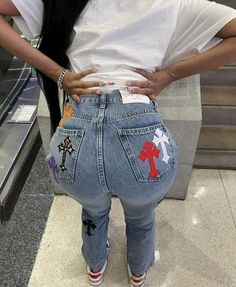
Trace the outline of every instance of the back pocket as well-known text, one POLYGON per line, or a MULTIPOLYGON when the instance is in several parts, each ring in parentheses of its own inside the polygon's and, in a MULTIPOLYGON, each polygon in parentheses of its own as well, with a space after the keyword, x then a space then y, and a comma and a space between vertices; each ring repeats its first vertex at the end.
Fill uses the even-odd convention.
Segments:
POLYGON ((47 162, 54 178, 58 183, 66 182, 73 183, 75 178, 75 173, 76 165, 81 145, 84 135, 85 131, 80 129, 66 129, 58 127, 57 128, 49 144, 50 152, 47 156, 46 159, 47 162))
POLYGON ((161 180, 165 176, 170 173, 175 166, 176 162, 176 152, 175 143, 172 137, 167 130, 164 125, 160 123, 152 126, 140 128, 124 129, 118 129, 118 133, 119 137, 129 161, 131 167, 136 178, 140 182, 152 182, 161 180))

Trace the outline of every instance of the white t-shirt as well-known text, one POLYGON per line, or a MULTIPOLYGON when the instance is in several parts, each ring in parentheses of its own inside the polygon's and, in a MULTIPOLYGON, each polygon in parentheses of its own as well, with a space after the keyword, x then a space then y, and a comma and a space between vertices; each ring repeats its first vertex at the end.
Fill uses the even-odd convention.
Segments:
MULTIPOLYGON (((95 65, 100 66, 98 73, 87 76, 85 80, 92 80, 115 81, 119 89, 126 80, 140 80, 144 78, 132 70, 133 67, 141 68, 151 71, 162 68, 170 64, 210 49, 219 43, 222 39, 214 37, 219 30, 236 16, 236 10, 229 7, 205 0, 109 0, 91 0, 74 26, 73 41, 67 52, 73 70, 77 72, 95 65)), ((43 5, 41 0, 12 0, 22 16, 14 18, 22 32, 28 37, 35 37, 40 34, 42 23, 43 5)))

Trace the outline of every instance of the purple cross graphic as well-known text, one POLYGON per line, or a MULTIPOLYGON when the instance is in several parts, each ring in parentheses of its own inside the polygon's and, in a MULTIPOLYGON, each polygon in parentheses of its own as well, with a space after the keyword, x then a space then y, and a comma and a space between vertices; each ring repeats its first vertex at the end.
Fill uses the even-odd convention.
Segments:
POLYGON ((49 158, 48 163, 49 166, 53 174, 55 181, 58 182, 57 175, 59 172, 59 170, 56 162, 53 156, 49 158))

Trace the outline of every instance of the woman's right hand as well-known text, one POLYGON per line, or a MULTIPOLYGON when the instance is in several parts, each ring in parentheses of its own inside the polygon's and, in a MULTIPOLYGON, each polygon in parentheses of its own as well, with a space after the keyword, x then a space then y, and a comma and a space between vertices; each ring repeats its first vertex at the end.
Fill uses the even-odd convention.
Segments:
POLYGON ((81 81, 84 77, 90 74, 96 73, 98 69, 94 68, 90 68, 90 69, 85 70, 78 73, 70 71, 71 72, 66 73, 66 74, 63 80, 63 88, 73 100, 78 101, 80 100, 80 95, 91 94, 99 94, 100 89, 98 88, 108 85, 112 85, 112 83, 106 83, 99 81, 81 81))

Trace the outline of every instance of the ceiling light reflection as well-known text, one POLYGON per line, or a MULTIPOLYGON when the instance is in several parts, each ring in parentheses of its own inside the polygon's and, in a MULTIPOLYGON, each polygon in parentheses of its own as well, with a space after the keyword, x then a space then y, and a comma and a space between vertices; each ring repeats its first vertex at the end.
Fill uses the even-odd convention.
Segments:
POLYGON ((195 198, 199 198, 203 197, 206 193, 206 187, 198 187, 197 190, 194 195, 195 198))

